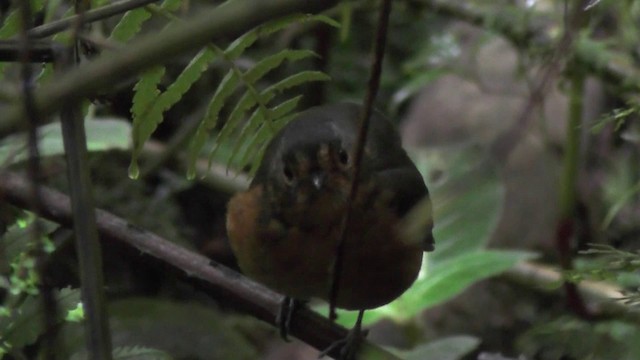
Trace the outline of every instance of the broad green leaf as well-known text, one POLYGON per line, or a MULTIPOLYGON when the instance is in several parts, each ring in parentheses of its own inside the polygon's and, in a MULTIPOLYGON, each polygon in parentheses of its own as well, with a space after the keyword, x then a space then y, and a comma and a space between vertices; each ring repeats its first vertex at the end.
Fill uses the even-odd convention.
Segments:
POLYGON ((144 347, 135 346, 133 347, 123 347, 117 348, 113 350, 113 359, 116 360, 171 360, 174 358, 167 353, 157 349, 146 348, 144 347))
MULTIPOLYGON (((27 345, 34 343, 44 332, 43 326, 44 322, 44 316, 42 306, 42 301, 40 296, 28 296, 20 306, 8 317, 0 317, 0 337, 5 342, 10 344, 15 348, 21 348, 27 345)), ((80 301, 80 291, 76 289, 66 288, 65 289, 54 291, 54 295, 58 309, 56 323, 62 322, 67 311, 75 308, 80 301)))
MULTIPOLYGON (((110 302, 108 307, 109 319, 114 348, 121 348, 138 346, 167 352, 177 359, 220 359, 247 360, 260 358, 255 344, 248 340, 245 333, 237 325, 237 319, 230 319, 213 307, 194 302, 169 300, 165 298, 128 298, 110 302)), ((65 323, 59 334, 68 352, 78 352, 85 347, 83 324, 65 323)), ((67 359, 62 355, 60 359, 67 359)), ((253 321, 251 326, 256 326, 253 321)))
MULTIPOLYGON (((365 313, 364 324, 370 324, 384 317, 391 318, 397 321, 406 321, 425 309, 441 304, 459 294, 465 289, 476 282, 501 273, 509 269, 521 261, 536 257, 534 253, 519 251, 484 250, 462 254, 438 265, 417 280, 410 289, 392 303, 376 309, 370 310, 365 313)), ((339 322, 346 325, 352 324, 356 317, 356 312, 340 312, 339 322)))
MULTIPOLYGON (((123 347, 117 347, 112 350, 112 356, 113 360, 170 360, 175 359, 166 352, 156 349, 139 346, 127 346, 123 347)), ((70 360, 90 360, 85 350, 73 355, 70 360)))
MULTIPOLYGON (((131 129, 129 124, 124 120, 112 118, 87 118, 85 121, 85 128, 87 140, 87 146, 89 151, 104 151, 114 149, 129 149, 131 146, 130 133, 131 129)), ((59 123, 51 123, 38 128, 39 148, 41 156, 50 156, 59 155, 64 153, 64 149, 61 131, 59 123)), ((10 136, 0 141, 0 164, 8 164, 21 162, 28 158, 28 153, 26 149, 26 139, 23 134, 10 136)))
POLYGON ((472 336, 464 335, 459 335, 457 336, 452 336, 432 341, 428 343, 421 345, 410 351, 403 352, 403 359, 408 360, 458 360, 476 349, 480 343, 480 339, 472 336))
POLYGON ((465 253, 478 250, 485 247, 498 222, 504 198, 504 188, 497 171, 497 166, 486 153, 471 144, 457 147, 448 147, 409 152, 428 186, 433 207, 435 251, 429 254, 429 266, 436 266, 441 262, 465 253))
MULTIPOLYGON (((457 295, 469 286, 481 280, 501 273, 509 269, 521 261, 535 258, 536 254, 530 252, 518 251, 486 250, 466 253, 441 263, 430 270, 422 277, 418 279, 411 289, 400 298, 406 305, 413 307, 416 311, 437 305, 457 295)), ((403 316, 402 304, 394 304, 399 316, 403 316)))

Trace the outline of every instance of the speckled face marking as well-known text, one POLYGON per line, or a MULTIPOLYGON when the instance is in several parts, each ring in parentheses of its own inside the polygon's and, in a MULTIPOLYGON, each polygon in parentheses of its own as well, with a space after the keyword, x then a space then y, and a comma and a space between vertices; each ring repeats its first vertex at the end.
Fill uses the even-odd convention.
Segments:
POLYGON ((329 144, 324 143, 320 145, 317 155, 317 159, 320 166, 320 168, 324 169, 325 171, 329 171, 333 170, 333 161, 331 154, 331 150, 329 146, 329 144))

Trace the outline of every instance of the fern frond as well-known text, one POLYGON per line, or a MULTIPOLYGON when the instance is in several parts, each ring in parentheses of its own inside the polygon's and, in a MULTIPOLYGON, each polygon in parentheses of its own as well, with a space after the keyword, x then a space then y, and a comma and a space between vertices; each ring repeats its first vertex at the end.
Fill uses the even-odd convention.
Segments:
POLYGON ((269 139, 297 115, 298 114, 290 114, 273 122, 271 128, 263 126, 257 131, 254 141, 250 145, 240 163, 243 164, 248 164, 251 159, 248 157, 252 156, 254 161, 252 163, 249 173, 252 177, 255 174, 262 158, 269 139))
MULTIPOLYGON (((238 135, 231 153, 232 154, 227 163, 234 164, 235 160, 239 158, 243 160, 238 163, 239 168, 251 160, 247 156, 254 155, 260 154, 252 154, 250 150, 250 146, 256 143, 256 138, 258 134, 258 129, 262 126, 269 127, 272 132, 277 131, 271 122, 265 122, 264 114, 260 109, 256 109, 247 121, 238 135)), ((269 117, 275 119, 281 119, 288 115, 296 109, 303 95, 299 95, 291 99, 287 100, 268 110, 269 117)))
MULTIPOLYGON (((145 100, 142 104, 137 104, 134 98, 134 103, 132 107, 134 117, 133 128, 133 144, 134 144, 131 164, 129 170, 130 177, 137 178, 139 172, 137 162, 138 155, 141 151, 144 144, 162 121, 164 113, 176 104, 182 97, 200 77, 203 72, 207 69, 209 64, 215 57, 215 52, 209 48, 205 48, 199 52, 185 68, 172 84, 168 87, 166 91, 160 94, 148 110, 140 115, 135 112, 149 104, 145 100)), ((159 80, 159 78, 155 78, 151 80, 159 80)), ((155 89, 148 89, 153 92, 155 89)), ((138 91, 136 95, 141 92, 143 91, 138 91)))
POLYGON ((232 59, 238 58, 242 53, 259 39, 283 29, 294 23, 301 23, 317 21, 323 22, 329 25, 336 27, 341 26, 336 21, 326 16, 322 15, 296 14, 270 21, 255 28, 244 34, 231 43, 225 52, 228 57, 232 59))
MULTIPOLYGON (((152 17, 152 13, 145 8, 138 8, 126 12, 118 23, 114 28, 109 36, 109 40, 123 42, 125 42, 129 40, 141 30, 143 24, 152 17)), ((160 6, 162 10, 173 11, 178 9, 181 3, 181 0, 165 0, 160 6)))

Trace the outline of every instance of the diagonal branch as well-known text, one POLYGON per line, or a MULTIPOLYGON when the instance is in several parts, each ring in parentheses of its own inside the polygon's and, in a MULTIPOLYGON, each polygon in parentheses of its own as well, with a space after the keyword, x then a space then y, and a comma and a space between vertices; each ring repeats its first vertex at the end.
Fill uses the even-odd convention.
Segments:
MULTIPOLYGON (((172 266, 174 270, 186 275, 198 288, 219 298, 223 294, 230 304, 249 313, 255 317, 274 325, 282 297, 270 290, 219 264, 214 263, 207 258, 177 245, 152 233, 129 224, 125 220, 102 210, 96 210, 96 221, 102 241, 118 241, 139 249, 142 254, 149 255, 159 261, 172 266)), ((347 333, 346 329, 331 323, 325 318, 307 309, 301 309, 292 320, 291 333, 301 340, 322 351, 338 340, 343 339, 347 333)), ((41 216, 65 226, 72 226, 70 199, 62 193, 43 187, 41 191, 42 207, 41 216)), ((0 172, 0 195, 2 200, 22 208, 33 210, 30 200, 30 192, 25 178, 17 174, 0 172)), ((363 344, 363 351, 378 359, 398 359, 386 351, 366 341, 363 344)), ((339 349, 335 350, 330 356, 339 356, 339 349)))

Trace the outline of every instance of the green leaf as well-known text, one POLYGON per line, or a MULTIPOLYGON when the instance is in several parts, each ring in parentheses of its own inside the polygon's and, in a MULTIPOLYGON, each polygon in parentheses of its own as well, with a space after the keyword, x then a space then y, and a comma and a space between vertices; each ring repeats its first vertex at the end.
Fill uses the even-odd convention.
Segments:
MULTIPOLYGON (((2 236, 2 241, 0 241, 0 253, 8 262, 12 262, 21 254, 31 250, 37 245, 32 242, 33 227, 35 226, 35 222, 34 218, 29 218, 26 224, 21 221, 12 224, 2 236)), ((39 218, 38 223, 40 234, 45 235, 49 234, 59 227, 58 224, 39 218)), ((0 271, 5 270, 0 267, 0 271)))
POLYGON ((259 129, 256 134, 255 139, 250 145, 240 163, 246 164, 249 163, 249 156, 253 156, 252 166, 249 172, 252 177, 255 174, 262 158, 267 145, 270 138, 289 122, 294 119, 297 114, 294 113, 283 117, 273 123, 271 128, 264 126, 259 129))
POLYGON ((132 346, 134 347, 120 347, 113 350, 113 359, 116 360, 172 360, 173 358, 167 353, 157 349, 145 348, 147 347, 132 346))
POLYGON ((323 22, 332 26, 339 27, 339 24, 327 16, 319 15, 295 14, 271 21, 261 25, 249 31, 238 38, 229 45, 225 51, 225 55, 231 60, 236 59, 249 47, 253 45, 259 38, 264 37, 290 26, 293 24, 297 24, 314 21, 318 21, 323 22))
MULTIPOLYGON (((508 251, 486 250, 463 254, 440 264, 419 277, 412 287, 396 300, 382 307, 366 311, 363 324, 370 324, 382 318, 391 318, 397 321, 405 321, 415 316, 423 310, 445 302, 459 294, 471 285, 479 281, 499 274, 509 269, 521 261, 534 258, 537 254, 521 251, 508 251)), ((340 312, 339 322, 344 325, 354 324, 357 312, 340 312)), ((320 313, 326 313, 326 309, 320 309, 320 313)))
MULTIPOLYGON (((115 360, 173 360, 172 356, 165 352, 157 349, 139 346, 127 346, 123 347, 117 347, 112 350, 112 358, 115 360)), ((73 355, 70 360, 90 360, 85 350, 83 350, 73 355)))
MULTIPOLYGON (((8 39, 15 35, 19 33, 21 21, 20 15, 21 17, 20 11, 16 9, 12 11, 3 19, 2 26, 0 26, 0 39, 8 39)), ((44 5, 45 0, 31 0, 31 7, 32 11, 38 11, 42 9, 44 5)), ((6 62, 0 62, 0 80, 4 78, 4 71, 7 66, 12 63, 6 62)))
MULTIPOLYGON (((268 110, 270 119, 268 124, 265 123, 264 115, 260 108, 256 109, 252 115, 247 121, 234 142, 234 145, 231 151, 231 156, 228 160, 228 164, 233 164, 235 159, 238 157, 243 158, 243 154, 248 150, 251 141, 250 137, 256 138, 257 134, 257 130, 262 126, 273 131, 272 122, 277 120, 291 113, 297 106, 302 98, 302 94, 280 104, 268 110)), ((243 168, 247 163, 239 163, 236 168, 243 168)))
POLYGON ((126 12, 118 23, 114 28, 109 37, 110 41, 126 42, 141 30, 142 24, 151 18, 151 14, 144 8, 137 8, 126 12))
MULTIPOLYGON (((114 118, 85 118, 85 129, 87 137, 87 146, 89 151, 104 151, 114 149, 121 149, 125 150, 131 148, 130 133, 130 126, 125 120, 114 118)), ((64 149, 60 127, 60 123, 51 123, 38 128, 39 148, 41 156, 50 156, 59 155, 64 153, 64 149)), ((0 163, 12 164, 24 161, 28 158, 28 153, 26 150, 26 137, 22 134, 10 136, 0 141, 0 163)))
POLYGON ((244 80, 250 83, 255 83, 268 73, 282 64, 285 60, 290 61, 296 61, 310 57, 317 56, 314 52, 307 50, 295 50, 285 49, 275 54, 265 57, 244 74, 244 80))
POLYGON ((158 85, 162 79, 166 71, 166 68, 162 66, 156 66, 144 72, 134 87, 134 95, 132 101, 131 113, 133 117, 134 123, 147 112, 148 112, 152 105, 160 94, 158 89, 158 85))
MULTIPOLYGON (((126 42, 129 40, 140 31, 144 23, 151 18, 152 14, 143 7, 127 11, 114 28, 109 37, 109 40, 122 42, 126 42)), ((160 8, 170 11, 177 10, 180 6, 182 0, 165 0, 160 8)))
POLYGON ((163 121, 163 113, 175 105, 200 77, 203 72, 207 69, 209 64, 215 57, 216 53, 209 48, 203 48, 191 61, 183 70, 173 83, 162 93, 157 97, 156 101, 151 104, 151 94, 157 93, 155 87, 161 76, 160 71, 151 74, 150 80, 137 90, 136 95, 140 93, 140 104, 136 105, 135 98, 133 111, 134 115, 144 107, 148 108, 140 115, 134 117, 133 132, 133 136, 134 146, 130 168, 130 177, 137 178, 137 158, 144 144, 150 137, 157 127, 163 121))
POLYGON ((329 76, 322 72, 316 71, 302 71, 286 78, 273 85, 270 86, 261 93, 265 95, 272 93, 278 93, 290 88, 309 82, 318 81, 328 81, 332 79, 329 76))
POLYGON ((441 262, 462 254, 484 248, 496 226, 501 212, 504 196, 504 187, 498 175, 497 165, 487 154, 474 145, 465 145, 456 147, 447 147, 409 152, 428 186, 433 207, 435 251, 429 254, 429 266, 436 266, 441 262))
MULTIPOLYGON (((40 296, 28 296, 15 312, 14 310, 10 317, 0 317, 0 337, 5 342, 10 344, 15 348, 21 348, 27 345, 34 343, 44 332, 43 326, 44 322, 44 316, 41 305, 42 303, 40 296)), ((66 288, 54 292, 54 296, 59 310, 57 316, 56 323, 62 322, 67 311, 74 309, 80 301, 80 292, 76 289, 66 288)))
POLYGON ((479 339, 475 337, 466 335, 458 335, 432 341, 426 344, 421 345, 410 351, 404 353, 403 359, 408 360, 456 360, 461 359, 477 348, 480 343, 479 339))
POLYGON ((167 89, 164 93, 162 93, 158 102, 161 111, 166 111, 178 102, 182 97, 201 76, 203 72, 207 70, 209 65, 214 59, 216 57, 216 53, 211 48, 204 48, 195 56, 171 85, 167 89))
MULTIPOLYGON (((111 334, 113 334, 113 348, 121 348, 142 347, 166 352, 177 359, 222 359, 247 360, 260 358, 255 344, 248 340, 245 333, 236 324, 237 320, 223 315, 214 307, 186 301, 181 302, 160 298, 130 298, 110 302, 108 309, 111 334)), ((85 346, 83 324, 65 323, 60 332, 60 337, 64 343, 63 347, 72 353, 81 351, 85 346)), ((253 321, 251 325, 254 330, 257 325, 253 321)), ((69 357, 61 356, 61 360, 69 357)))
MULTIPOLYGON (((533 258, 537 255, 531 252, 517 251, 486 250, 466 253, 446 261, 434 267, 416 282, 401 298, 405 304, 415 309, 416 312, 428 307, 434 306, 452 298, 474 283, 484 279, 501 273, 509 269, 521 261, 533 258)), ((399 315, 403 318, 401 303, 395 305, 399 315)))

